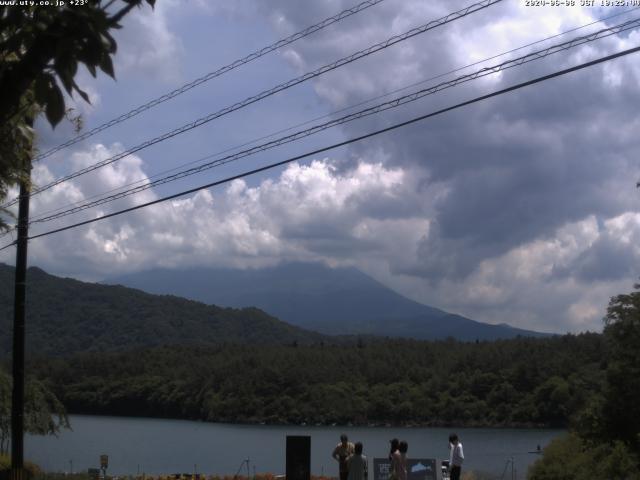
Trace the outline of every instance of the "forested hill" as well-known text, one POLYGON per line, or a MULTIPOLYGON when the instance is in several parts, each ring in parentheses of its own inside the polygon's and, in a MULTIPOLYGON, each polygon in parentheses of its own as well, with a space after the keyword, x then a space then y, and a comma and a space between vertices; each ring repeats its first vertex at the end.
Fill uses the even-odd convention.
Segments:
MULTIPOLYGON (((37 268, 30 268, 28 272, 26 346, 31 353, 49 355, 66 355, 84 351, 114 351, 139 347, 183 344, 213 345, 228 342, 250 344, 306 343, 323 341, 324 336, 289 325, 256 308, 234 309, 216 307, 168 295, 153 295, 120 286, 108 286, 52 276, 37 268)), ((14 268, 0 263, 0 350, 3 355, 10 351, 11 342, 13 303, 14 268)))
POLYGON ((525 338, 492 342, 462 343, 453 341, 425 342, 402 340, 362 340, 356 345, 266 346, 258 349, 241 345, 190 348, 180 347, 150 349, 111 354, 97 353, 32 362, 28 369, 49 384, 71 413, 82 413, 199 419, 208 421, 327 424, 404 424, 472 426, 565 426, 594 393, 602 389, 604 348, 603 336, 598 333, 540 339, 525 338))

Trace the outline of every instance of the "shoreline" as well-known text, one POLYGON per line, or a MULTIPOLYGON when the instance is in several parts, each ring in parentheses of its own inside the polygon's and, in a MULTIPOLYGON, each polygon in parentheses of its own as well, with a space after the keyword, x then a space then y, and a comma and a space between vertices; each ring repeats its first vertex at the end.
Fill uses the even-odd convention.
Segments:
POLYGON ((168 416, 153 416, 134 414, 120 414, 85 412, 68 412, 67 416, 77 416, 111 418, 134 419, 164 420, 201 423, 213 425, 227 425, 236 427, 240 426, 253 427, 284 427, 307 428, 339 428, 343 429, 356 428, 380 428, 421 429, 477 429, 500 430, 517 430, 566 431, 568 426, 555 426, 532 424, 495 425, 477 424, 429 423, 424 424, 420 423, 356 423, 358 422, 343 424, 335 423, 305 422, 301 423, 283 422, 253 421, 219 420, 207 420, 191 418, 180 418, 168 416))
MULTIPOLYGON (((364 453, 371 459, 388 456, 389 438, 401 438, 409 443, 409 458, 442 458, 448 455, 447 439, 451 429, 432 429, 381 427, 309 426, 264 426, 140 418, 72 415, 70 419, 73 431, 65 430, 56 437, 29 436, 24 449, 27 456, 48 471, 70 471, 69 460, 73 459, 74 471, 99 465, 99 454, 109 454, 109 473, 118 475, 141 472, 151 475, 195 472, 226 474, 235 474, 243 461, 250 457, 251 471, 285 473, 286 436, 306 435, 311 437, 311 472, 317 475, 336 475, 335 462, 330 455, 343 432, 352 440, 364 443, 364 453)), ((546 446, 552 439, 566 432, 558 430, 461 429, 455 428, 469 452, 467 471, 486 472, 499 477, 510 457, 515 457, 519 470, 523 471, 537 457, 529 454, 537 445, 546 446)))

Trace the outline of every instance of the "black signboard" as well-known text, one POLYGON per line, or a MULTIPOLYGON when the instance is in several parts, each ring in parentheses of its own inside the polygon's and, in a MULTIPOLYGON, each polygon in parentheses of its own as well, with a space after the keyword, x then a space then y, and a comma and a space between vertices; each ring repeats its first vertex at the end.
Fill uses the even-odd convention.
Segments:
MULTIPOLYGON (((407 480, 437 480, 436 467, 436 459, 412 459, 407 459, 407 480)), ((387 458, 373 458, 374 480, 389 480, 391 469, 391 461, 387 458)))
POLYGON ((286 436, 286 476, 287 480, 310 480, 311 436, 286 436))

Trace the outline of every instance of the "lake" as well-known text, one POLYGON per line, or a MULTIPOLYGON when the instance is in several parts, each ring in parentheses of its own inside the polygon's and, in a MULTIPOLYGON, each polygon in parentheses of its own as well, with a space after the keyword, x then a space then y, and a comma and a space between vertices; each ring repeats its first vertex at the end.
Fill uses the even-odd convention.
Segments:
MULTIPOLYGON (((258 472, 285 473, 285 440, 287 435, 311 435, 312 473, 337 476, 337 464, 330 456, 342 432, 346 433, 353 442, 362 441, 371 465, 372 457, 387 457, 390 438, 394 436, 409 443, 408 457, 448 458, 448 436, 452 429, 434 428, 281 426, 220 424, 177 420, 71 415, 70 420, 73 431, 64 431, 57 437, 28 436, 25 440, 25 457, 48 471, 67 472, 71 470, 76 472, 99 466, 99 455, 109 454, 109 474, 116 475, 143 473, 155 475, 177 473, 236 474, 242 464, 248 457, 251 474, 258 472)), ((562 434, 563 430, 455 428, 463 444, 465 456, 465 469, 487 472, 500 478, 508 460, 513 457, 519 479, 524 477, 527 467, 539 457, 531 452, 539 446, 544 447, 555 437, 562 434)), ((246 462, 241 473, 247 474, 246 462)))

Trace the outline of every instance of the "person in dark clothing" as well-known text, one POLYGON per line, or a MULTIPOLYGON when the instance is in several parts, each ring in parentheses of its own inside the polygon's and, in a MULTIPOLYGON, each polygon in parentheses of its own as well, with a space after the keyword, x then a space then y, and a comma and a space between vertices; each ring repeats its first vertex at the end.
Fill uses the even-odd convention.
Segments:
POLYGON ((389 460, 393 460, 393 456, 394 452, 398 450, 399 446, 399 441, 397 438, 393 438, 390 442, 390 450, 389 457, 388 455, 389 460))
POLYGON ((357 442, 354 447, 354 454, 347 459, 348 469, 348 480, 368 480, 368 472, 367 457, 363 453, 363 445, 361 442, 357 442))

